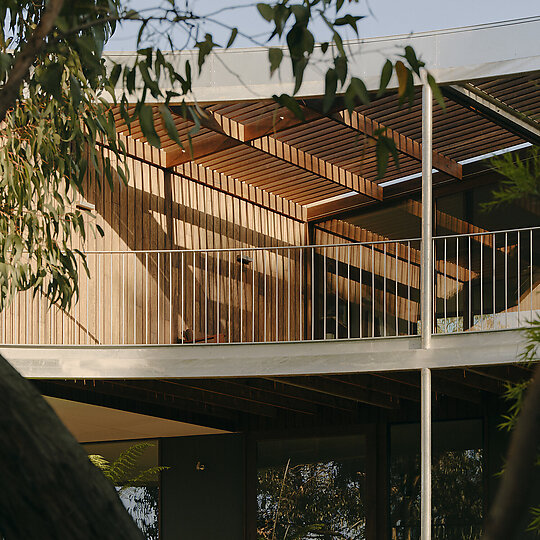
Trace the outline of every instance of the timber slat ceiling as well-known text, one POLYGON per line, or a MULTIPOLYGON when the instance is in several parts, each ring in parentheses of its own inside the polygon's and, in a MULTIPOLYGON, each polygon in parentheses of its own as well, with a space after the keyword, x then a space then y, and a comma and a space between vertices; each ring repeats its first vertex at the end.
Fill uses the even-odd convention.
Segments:
MULTIPOLYGON (((421 92, 419 88, 411 105, 399 105, 396 94, 389 94, 356 108, 352 116, 338 108, 325 115, 320 112, 320 100, 301 101, 307 122, 300 121, 293 113, 269 100, 208 104, 200 129, 194 131, 194 122, 184 119, 171 107, 177 129, 185 148, 180 148, 169 138, 156 106, 154 112, 157 133, 161 137, 160 166, 172 167, 191 162, 299 205, 312 205, 334 197, 357 194, 375 201, 383 199, 382 183, 421 173, 421 92), (371 137, 378 127, 388 127, 387 135, 393 138, 399 150, 399 168, 390 157, 384 178, 377 177, 376 147, 371 137)), ((524 141, 497 124, 444 97, 445 109, 434 103, 433 116, 433 162, 435 167, 459 181, 461 177, 461 161, 520 144, 524 141)), ((537 73, 531 75, 489 79, 473 83, 478 88, 533 119, 540 118, 540 79, 537 73)), ((133 121, 130 131, 115 111, 118 128, 123 135, 145 142, 139 122, 133 121)))
MULTIPOLYGON (((142 410, 147 414, 202 424, 234 431, 247 429, 299 427, 312 425, 358 423, 360 417, 372 418, 384 411, 398 420, 401 415, 417 411, 420 398, 420 378, 418 372, 395 372, 323 376, 301 376, 219 379, 91 380, 33 380, 34 384, 46 395, 107 406, 138 412, 142 410)), ((440 369, 433 372, 432 383, 436 398, 433 406, 442 406, 441 411, 447 409, 480 407, 484 397, 499 396, 505 391, 505 381, 521 382, 531 377, 531 368, 515 365, 457 369, 440 369)))

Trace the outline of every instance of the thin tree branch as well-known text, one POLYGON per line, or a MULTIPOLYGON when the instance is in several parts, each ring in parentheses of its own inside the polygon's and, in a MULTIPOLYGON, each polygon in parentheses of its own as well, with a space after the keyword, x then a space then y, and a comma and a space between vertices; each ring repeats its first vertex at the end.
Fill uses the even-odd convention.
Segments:
POLYGON ((7 111, 14 106, 19 93, 21 84, 28 74, 30 68, 43 45, 45 39, 53 28, 56 20, 64 4, 64 0, 50 0, 46 7, 39 23, 28 41, 16 59, 5 86, 0 91, 0 122, 4 121, 7 111))
POLYGON ((537 450, 540 443, 540 364, 538 364, 534 372, 532 380, 526 392, 521 411, 511 440, 506 467, 494 502, 488 517, 484 535, 482 540, 510 540, 516 536, 519 522, 523 515, 527 511, 532 477, 537 455, 537 450))

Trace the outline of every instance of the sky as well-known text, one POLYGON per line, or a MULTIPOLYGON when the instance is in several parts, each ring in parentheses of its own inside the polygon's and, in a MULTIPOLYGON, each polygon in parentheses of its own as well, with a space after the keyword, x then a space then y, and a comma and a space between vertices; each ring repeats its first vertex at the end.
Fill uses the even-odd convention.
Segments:
MULTIPOLYGON (((540 16, 540 0, 519 0, 512 2, 505 0, 361 0, 357 3, 346 1, 343 9, 353 14, 366 16, 359 23, 359 37, 375 37, 443 29, 516 19, 535 16, 540 16)), ((225 44, 231 31, 225 27, 238 27, 240 33, 244 32, 254 39, 237 36, 235 46, 251 46, 265 43, 265 32, 270 28, 258 13, 253 0, 188 0, 194 12, 201 15, 215 14, 211 16, 225 26, 207 24, 199 31, 212 33, 216 42, 225 44)), ((127 23, 118 30, 107 45, 108 51, 128 51, 134 49, 137 30, 133 23, 127 23)), ((160 0, 130 0, 129 5, 136 9, 148 9, 160 5, 160 0)), ((186 34, 175 33, 174 46, 179 49, 186 47, 186 34)), ((318 24, 312 29, 317 41, 324 41, 324 24, 318 24)), ((151 36, 152 44, 157 43, 166 49, 166 44, 160 40, 162 31, 156 27, 151 36)), ((187 0, 176 0, 180 6, 187 0)), ((350 33, 347 37, 354 38, 354 34, 350 33)))

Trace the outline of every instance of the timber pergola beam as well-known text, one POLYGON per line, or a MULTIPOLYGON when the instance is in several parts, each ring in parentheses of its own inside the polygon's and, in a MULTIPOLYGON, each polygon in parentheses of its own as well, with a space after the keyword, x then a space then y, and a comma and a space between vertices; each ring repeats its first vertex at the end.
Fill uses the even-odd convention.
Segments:
MULTIPOLYGON (((346 109, 332 115, 331 118, 344 125, 360 132, 372 138, 376 138, 378 132, 382 132, 395 143, 397 150, 402 153, 419 161, 422 159, 422 144, 409 137, 402 134, 397 131, 387 127, 372 119, 356 111, 349 113, 346 109)), ((432 151, 432 161, 433 167, 458 179, 462 180, 462 165, 436 151, 432 151)))
POLYGON ((258 187, 244 183, 237 179, 212 170, 193 162, 188 162, 174 169, 166 168, 166 154, 164 150, 159 150, 140 140, 133 138, 128 135, 120 133, 119 137, 125 143, 128 156, 137 159, 156 165, 164 170, 169 178, 171 174, 182 176, 196 183, 208 186, 220 192, 233 197, 244 200, 260 207, 265 208, 299 221, 306 221, 306 211, 302 206, 290 200, 266 191, 258 187))
MULTIPOLYGON (((418 161, 422 161, 422 144, 415 140, 398 132, 355 110, 349 113, 344 107, 344 103, 342 98, 337 98, 337 107, 343 109, 336 112, 322 113, 322 100, 311 100, 303 110, 311 114, 316 110, 321 116, 325 116, 340 124, 362 133, 367 136, 375 139, 378 133, 382 132, 394 142, 398 151, 418 161)), ((457 179, 462 179, 462 165, 452 159, 445 156, 437 151, 432 151, 432 161, 433 167, 457 179)))
MULTIPOLYGON (((250 131, 248 126, 217 113, 208 112, 207 116, 201 116, 200 121, 202 126, 215 132, 212 144, 202 149, 193 143, 191 150, 176 152, 170 155, 167 166, 172 167, 213 153, 220 150, 243 144, 255 148, 264 153, 338 185, 377 200, 383 200, 383 189, 375 183, 345 169, 267 135, 261 137, 261 133, 268 130, 268 126, 260 126, 260 129, 250 131)), ((283 129, 291 126, 292 120, 283 123, 283 129)), ((175 113, 175 108, 171 107, 172 112, 175 113)))
POLYGON ((469 84, 445 86, 441 88, 443 95, 449 99, 478 114, 525 140, 535 145, 540 145, 540 124, 524 114, 503 102, 497 98, 475 86, 468 83, 469 84))

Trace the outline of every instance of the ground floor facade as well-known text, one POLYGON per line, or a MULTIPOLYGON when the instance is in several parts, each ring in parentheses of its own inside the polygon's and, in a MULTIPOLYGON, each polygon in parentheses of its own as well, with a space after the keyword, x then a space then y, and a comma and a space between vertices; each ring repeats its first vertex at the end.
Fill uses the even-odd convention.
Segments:
MULTIPOLYGON (((421 402, 419 369, 357 373, 254 377, 143 379, 34 380, 42 393, 63 400, 77 401, 197 427, 177 437, 170 428, 156 427, 167 436, 155 436, 145 465, 165 466, 158 479, 122 495, 148 539, 205 539, 326 538, 406 540, 420 538, 421 402)), ((531 376, 531 368, 520 363, 432 369, 432 503, 433 539, 480 539, 484 519, 495 494, 508 443, 508 433, 499 427, 510 405, 503 399, 506 381, 520 382, 531 376)), ((112 429, 107 440, 90 443, 87 451, 113 457, 134 441, 115 441, 112 429)), ((524 521, 519 538, 530 538, 524 521)), ((540 483, 536 478, 534 494, 537 500, 540 483)), ((119 439, 127 434, 119 430, 119 439)))

